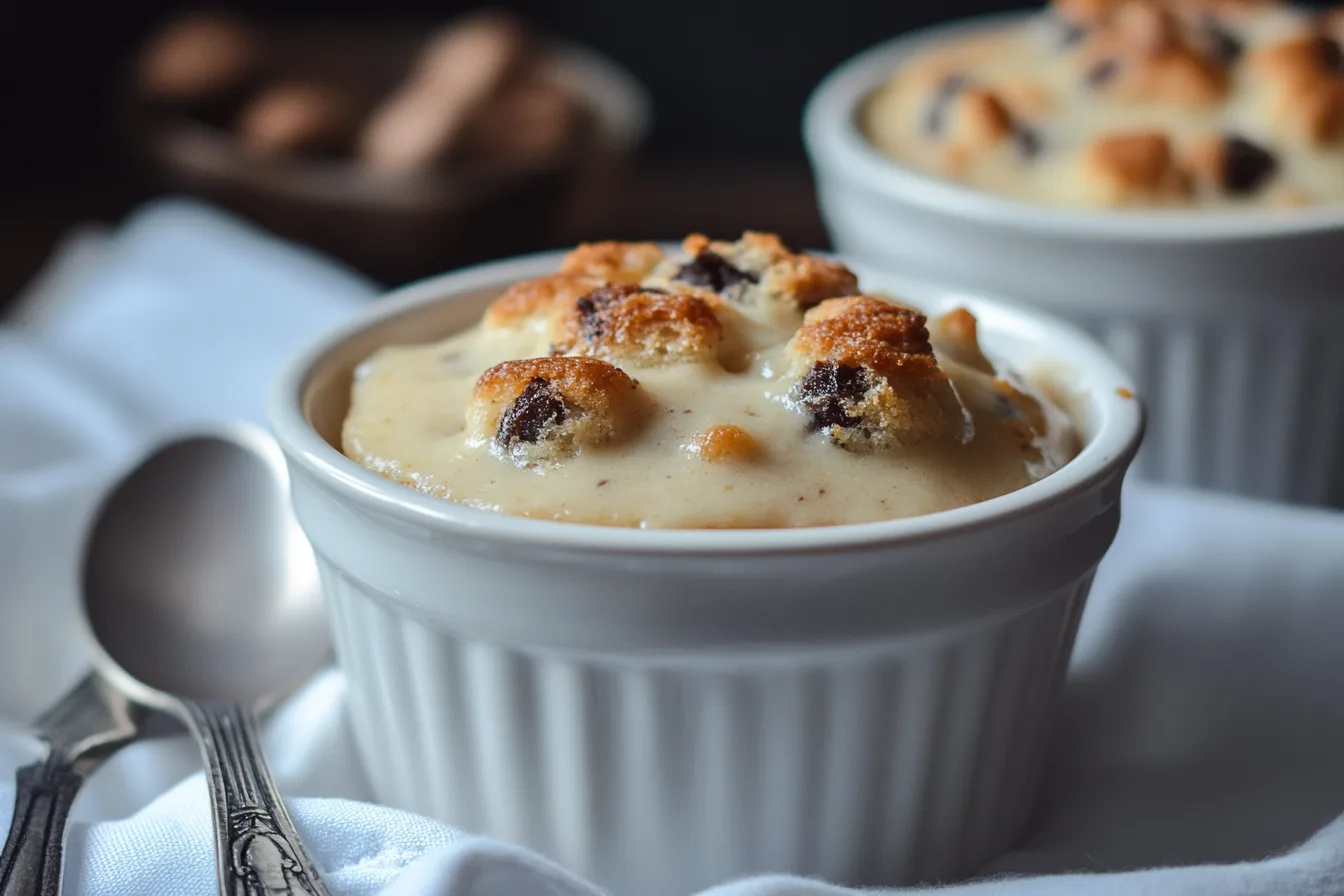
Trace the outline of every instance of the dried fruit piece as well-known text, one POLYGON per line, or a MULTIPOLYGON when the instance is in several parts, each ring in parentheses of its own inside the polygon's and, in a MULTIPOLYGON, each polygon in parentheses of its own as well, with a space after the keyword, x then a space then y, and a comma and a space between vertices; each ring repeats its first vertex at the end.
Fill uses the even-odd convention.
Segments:
POLYGON ((857 425, 861 419, 851 415, 848 408, 863 397, 872 385, 871 378, 862 367, 838 364, 832 360, 815 362, 798 384, 795 392, 796 400, 810 412, 809 428, 815 430, 836 426, 849 427, 857 425))
POLYGON ((532 378, 522 392, 508 407, 500 417, 495 439, 496 443, 507 450, 518 442, 531 443, 539 442, 549 428, 564 422, 569 416, 563 397, 552 383, 540 376, 532 378))
POLYGON ((692 260, 681 267, 673 279, 694 286, 704 287, 719 292, 740 283, 748 283, 755 284, 759 282, 759 275, 738 269, 721 256, 709 250, 702 250, 696 254, 692 260))

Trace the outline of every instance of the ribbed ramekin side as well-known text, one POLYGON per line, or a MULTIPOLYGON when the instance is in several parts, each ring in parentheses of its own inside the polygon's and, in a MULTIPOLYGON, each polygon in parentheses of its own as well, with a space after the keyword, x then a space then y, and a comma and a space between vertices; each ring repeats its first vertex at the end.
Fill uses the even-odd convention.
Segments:
POLYGON ((823 651, 680 654, 656 657, 556 654, 499 645, 432 628, 324 562, 323 571, 341 663, 349 675, 352 721, 378 798, 470 830, 530 846, 618 893, 678 896, 732 877, 759 871, 795 872, 850 883, 903 883, 946 879, 970 873, 1009 845, 1028 816, 1040 775, 1045 736, 1090 578, 1077 582, 1023 613, 930 634, 823 651))
POLYGON ((1149 421, 1147 439, 1136 460, 1136 469, 1143 478, 1270 499, 1316 503, 1338 502, 1344 495, 1344 414, 1344 336, 1308 315, 1284 313, 1270 320, 1240 315, 1170 318, 1139 315, 1084 316, 1078 320, 1135 376, 1147 405, 1149 421))

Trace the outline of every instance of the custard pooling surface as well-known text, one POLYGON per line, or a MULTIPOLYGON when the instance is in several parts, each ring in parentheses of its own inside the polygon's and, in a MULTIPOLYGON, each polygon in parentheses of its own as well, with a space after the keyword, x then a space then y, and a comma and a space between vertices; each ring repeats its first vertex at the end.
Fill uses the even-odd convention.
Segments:
POLYGON ((378 474, 466 506, 534 518, 648 528, 741 528, 831 525, 907 517, 971 504, 1023 487, 1057 468, 1072 455, 1072 435, 1061 413, 990 368, 979 350, 973 318, 963 311, 935 323, 931 339, 922 314, 876 297, 857 298, 854 276, 833 262, 792 254, 766 235, 749 234, 734 244, 690 238, 681 252, 666 256, 646 244, 599 244, 576 249, 557 276, 520 283, 495 302, 481 324, 432 344, 384 347, 362 364, 356 375, 342 440, 346 454, 378 474))

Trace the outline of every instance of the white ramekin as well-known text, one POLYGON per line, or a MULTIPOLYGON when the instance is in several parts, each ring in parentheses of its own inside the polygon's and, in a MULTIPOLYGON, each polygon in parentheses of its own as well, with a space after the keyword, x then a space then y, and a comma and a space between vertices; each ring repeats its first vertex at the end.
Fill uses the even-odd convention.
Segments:
POLYGON ((392 805, 534 848, 623 896, 678 896, 749 871, 799 872, 845 882, 890 883, 943 879, 971 872, 1010 843, 1029 814, 1041 770, 1045 736, 1090 581, 1117 528, 1122 477, 1140 441, 1143 414, 1126 375, 1081 333, 1036 313, 973 300, 989 347, 1027 369, 1044 363, 1074 395, 1087 446, 1063 471, 1010 495, 928 517, 829 528, 761 531, 667 531, 608 528, 522 519, 461 507, 386 481, 345 458, 335 446, 354 365, 382 344, 435 339, 476 321, 486 302, 513 281, 556 269, 558 252, 481 266, 402 289, 295 361, 274 392, 270 421, 291 465, 294 506, 319 558, 340 664, 348 674, 353 727, 377 796, 392 805))
POLYGON ((839 253, 932 284, 1009 296, 1064 316, 1098 338, 1135 376, 1149 409, 1149 436, 1135 466, 1140 476, 1282 500, 1322 503, 1344 502, 1344 205, 1232 213, 1072 211, 1012 201, 916 173, 884 157, 862 134, 856 114, 861 102, 911 53, 932 43, 1021 19, 1013 16, 975 20, 923 31, 884 43, 853 58, 828 75, 810 97, 804 117, 804 133, 825 221, 839 253))

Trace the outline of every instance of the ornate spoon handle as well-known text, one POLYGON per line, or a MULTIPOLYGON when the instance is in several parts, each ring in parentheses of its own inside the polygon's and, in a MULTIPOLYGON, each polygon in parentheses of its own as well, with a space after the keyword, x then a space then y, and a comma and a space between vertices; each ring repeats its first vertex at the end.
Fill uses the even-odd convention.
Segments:
POLYGON ((39 719, 36 728, 47 746, 47 758, 16 770, 14 815, 0 858, 0 896, 59 896, 62 871, 64 834, 71 805, 86 778, 120 748, 140 736, 146 711, 132 704, 97 675, 90 674, 39 719))
POLYGON ((225 896, 327 895, 316 867, 304 850, 284 803, 277 790, 262 753, 259 727, 253 711, 237 704, 206 704, 183 701, 187 720, 201 744, 213 808, 219 890, 225 896))
POLYGON ((65 827, 71 805, 84 780, 84 776, 75 771, 67 757, 61 751, 53 750, 46 760, 23 767, 16 772, 16 793, 12 825, 0 859, 0 896, 59 896, 65 827))

